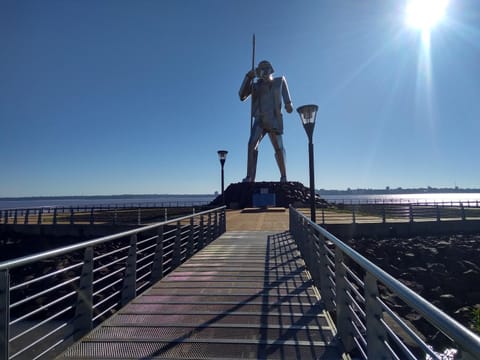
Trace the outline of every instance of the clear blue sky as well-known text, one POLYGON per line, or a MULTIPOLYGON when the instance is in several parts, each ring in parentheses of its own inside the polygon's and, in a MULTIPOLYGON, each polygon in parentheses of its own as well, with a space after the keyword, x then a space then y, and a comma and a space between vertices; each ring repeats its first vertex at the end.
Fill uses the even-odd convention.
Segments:
MULTIPOLYGON (((225 168, 225 184, 240 182, 246 174, 247 143, 250 123, 249 102, 239 102, 238 89, 251 64, 252 33, 256 33, 256 61, 271 60, 277 76, 286 75, 294 107, 314 102, 320 107, 314 134, 316 187, 328 189, 402 187, 480 187, 479 145, 480 123, 480 4, 479 0, 451 0, 445 20, 431 32, 430 47, 426 47, 418 30, 406 27, 404 17, 405 0, 301 0, 297 1, 249 0, 67 1, 2 0, 0 10, 0 196, 212 193, 220 188, 220 166, 217 155, 219 149, 229 150, 225 168)), ((308 144, 297 112, 284 115, 288 179, 308 184, 308 144)), ((278 181, 279 174, 268 137, 261 142, 256 181, 278 181)))

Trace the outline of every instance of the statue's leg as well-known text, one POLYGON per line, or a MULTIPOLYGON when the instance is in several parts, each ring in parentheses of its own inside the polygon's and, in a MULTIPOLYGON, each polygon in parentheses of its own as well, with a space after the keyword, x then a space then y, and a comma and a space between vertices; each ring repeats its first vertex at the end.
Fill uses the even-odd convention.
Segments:
POLYGON ((269 132, 269 135, 270 139, 275 151, 275 156, 280 172, 281 175, 280 182, 285 182, 287 181, 286 172, 286 163, 285 165, 286 154, 283 145, 282 135, 269 132))
POLYGON ((247 182, 254 182, 255 180, 257 163, 258 153, 258 147, 260 142, 265 135, 265 131, 258 125, 257 121, 255 121, 248 144, 247 170, 247 177, 242 181, 247 182))

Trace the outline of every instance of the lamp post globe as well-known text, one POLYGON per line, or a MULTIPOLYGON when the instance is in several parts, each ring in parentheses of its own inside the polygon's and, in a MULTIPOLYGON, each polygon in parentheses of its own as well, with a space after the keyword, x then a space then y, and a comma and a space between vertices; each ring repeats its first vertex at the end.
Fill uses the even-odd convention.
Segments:
POLYGON ((299 113, 303 126, 306 132, 308 137, 309 153, 309 165, 310 187, 310 200, 311 220, 316 223, 316 205, 314 170, 314 162, 313 139, 313 133, 318 107, 319 106, 312 104, 309 105, 304 105, 297 108, 297 112, 299 113))
POLYGON ((228 151, 224 150, 219 150, 217 151, 221 166, 221 193, 223 202, 225 202, 224 195, 224 166, 227 154, 228 154, 228 151))

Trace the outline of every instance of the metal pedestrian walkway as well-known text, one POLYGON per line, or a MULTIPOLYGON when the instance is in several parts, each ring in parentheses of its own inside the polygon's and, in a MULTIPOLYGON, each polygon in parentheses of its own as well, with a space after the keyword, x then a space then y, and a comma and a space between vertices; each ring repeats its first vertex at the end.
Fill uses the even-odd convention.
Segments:
POLYGON ((289 232, 247 231, 229 231, 216 240, 122 309, 61 355, 58 359, 291 359, 342 359, 341 351, 335 344, 336 327, 324 309, 319 293, 314 286, 296 245, 289 232))

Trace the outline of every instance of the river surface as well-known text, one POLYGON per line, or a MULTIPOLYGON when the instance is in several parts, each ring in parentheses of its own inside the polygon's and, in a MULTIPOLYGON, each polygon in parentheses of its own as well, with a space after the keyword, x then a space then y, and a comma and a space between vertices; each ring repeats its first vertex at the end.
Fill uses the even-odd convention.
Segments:
POLYGON ((421 193, 416 194, 385 194, 351 195, 347 194, 335 195, 321 195, 322 198, 332 203, 376 203, 389 202, 400 203, 442 203, 452 205, 458 205, 461 203, 471 203, 480 204, 480 193, 421 193))
MULTIPOLYGON (((99 196, 69 197, 14 198, 0 198, 0 209, 30 208, 45 207, 85 207, 105 205, 132 206, 137 207, 157 206, 161 207, 178 206, 191 206, 206 205, 215 199, 216 195, 212 194, 202 194, 200 195, 138 195, 99 196)), ((332 195, 319 195, 324 199, 332 203, 380 203, 384 202, 407 203, 444 203, 454 205, 461 203, 469 203, 480 204, 480 193, 422 193, 420 194, 376 194, 354 195, 350 194, 332 195)))
POLYGON ((21 198, 12 198, 4 199, 0 198, 0 209, 30 208, 45 207, 88 207, 106 205, 111 205, 143 207, 157 206, 161 207, 178 206, 195 206, 208 204, 217 197, 213 194, 205 195, 157 195, 141 196, 129 195, 107 196, 62 197, 21 198))

